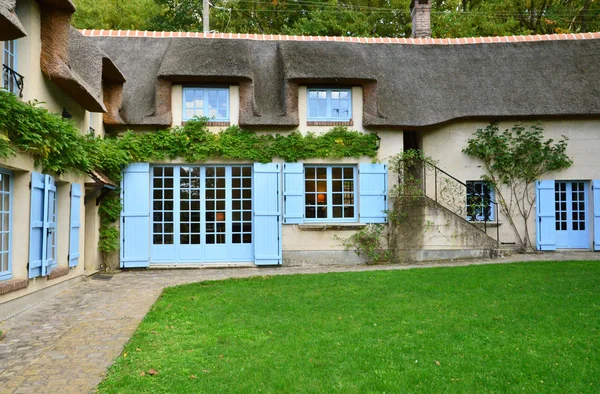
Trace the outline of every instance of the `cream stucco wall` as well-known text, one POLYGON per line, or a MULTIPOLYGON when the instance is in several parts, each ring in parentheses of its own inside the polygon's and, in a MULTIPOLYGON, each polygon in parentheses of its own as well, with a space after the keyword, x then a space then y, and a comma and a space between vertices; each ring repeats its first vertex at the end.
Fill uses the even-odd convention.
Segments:
MULTIPOLYGON (((33 0, 20 0, 17 4, 16 12, 28 35, 17 41, 17 71, 24 76, 23 101, 38 101, 50 111, 60 115, 65 108, 72 116, 71 120, 84 135, 89 130, 90 122, 89 113, 43 75, 40 68, 41 41, 40 16, 38 4, 33 0)), ((31 156, 18 153, 15 157, 0 161, 0 166, 13 171, 13 198, 12 233, 12 279, 28 279, 30 216, 30 191, 31 171, 43 172, 41 168, 36 167, 31 156)), ((86 248, 97 252, 97 243, 86 243, 86 224, 87 218, 83 195, 79 207, 81 218, 79 246, 80 256, 78 266, 70 269, 68 274, 51 280, 45 277, 31 279, 27 288, 11 292, 0 296, 0 316, 6 316, 3 309, 9 302, 55 285, 62 284, 85 275, 87 266, 95 265, 95 261, 87 262, 86 258, 96 258, 95 253, 88 253, 86 248)), ((83 193, 88 177, 74 174, 49 174, 54 176, 57 187, 57 261, 58 267, 68 267, 70 208, 70 184, 79 182, 83 193)), ((92 120, 93 127, 103 133, 102 114, 95 114, 92 120)), ((93 212, 92 218, 97 218, 97 213, 93 212)), ((19 305, 28 304, 20 302, 19 305)))
MULTIPOLYGON (((343 250, 340 240, 335 237, 346 238, 353 234, 356 230, 326 230, 316 229, 311 226, 283 225, 282 245, 284 251, 314 251, 323 250, 328 251, 343 250)), ((361 87, 352 87, 352 117, 354 125, 348 128, 362 132, 376 132, 381 138, 381 145, 378 153, 377 160, 384 162, 394 155, 402 151, 403 147, 403 132, 398 130, 366 130, 363 125, 363 96, 361 87)), ((309 126, 307 118, 307 86, 300 86, 298 93, 299 125, 298 130, 303 133, 311 132, 321 134, 331 130, 332 126, 309 126)), ((183 105, 183 94, 181 85, 173 85, 172 90, 172 112, 173 126, 178 126, 182 124, 183 105)), ((238 125, 240 107, 238 86, 232 85, 230 89, 230 125, 238 125)), ((327 159, 312 159, 301 161, 306 164, 347 164, 370 163, 374 159, 366 157, 361 158, 347 158, 335 160, 327 159)), ((210 160, 206 164, 219 163, 234 163, 234 161, 210 160)), ((210 131, 217 132, 225 127, 209 127, 210 131)), ((395 183, 394 177, 389 177, 389 187, 395 183)), ((281 132, 275 131, 255 130, 260 133, 281 132)), ((181 160, 173 160, 168 163, 181 163, 181 160)), ((279 158, 274 162, 283 162, 279 158)))
MULTIPOLYGON (((574 162, 569 169, 559 172, 545 174, 542 179, 563 180, 577 180, 590 181, 594 179, 600 179, 600 156, 597 151, 600 146, 600 119, 567 119, 563 120, 548 119, 541 121, 545 137, 557 140, 563 135, 569 138, 567 152, 574 162)), ((423 148, 425 155, 431 157, 438 162, 439 167, 462 181, 479 180, 485 172, 479 161, 466 155, 461 152, 468 140, 478 128, 483 128, 489 125, 488 121, 458 121, 432 128, 422 133, 423 139, 423 148)), ((504 216, 500 214, 500 240, 506 243, 517 242, 514 233, 504 216)), ((535 210, 528 223, 531 234, 532 243, 535 243, 535 210)), ((519 121, 504 121, 499 124, 500 130, 512 128, 519 121)), ((592 208, 591 187, 590 190, 588 215, 592 216, 592 208)), ((487 233, 495 237, 495 228, 490 228, 487 233)), ((524 228, 522 224, 517 227, 522 234, 524 228)), ((591 217, 588 217, 588 223, 592 223, 591 217)), ((526 125, 532 123, 522 122, 526 125)), ((431 193, 431 187, 427 190, 431 193)))
POLYGON ((38 4, 33 0, 21 0, 17 3, 16 12, 28 35, 17 40, 18 72, 25 77, 24 80, 23 101, 31 101, 36 100, 43 103, 44 107, 52 112, 60 114, 65 109, 72 115, 72 119, 80 130, 84 128, 85 111, 79 104, 45 77, 42 73, 40 67, 41 45, 41 17, 38 4))
MULTIPOLYGON (((13 172, 13 189, 12 242, 11 246, 12 256, 12 279, 27 279, 28 275, 30 216, 30 193, 31 172, 41 170, 35 167, 31 156, 19 154, 15 157, 0 161, 0 166, 9 169, 13 172)), ((54 175, 57 187, 57 259, 58 267, 68 267, 70 208, 70 183, 80 183, 83 191, 83 178, 77 175, 68 174, 59 176, 54 175)), ((27 288, 11 292, 0 296, 0 310, 3 303, 30 294, 42 289, 68 280, 84 274, 85 258, 83 254, 85 243, 84 237, 86 222, 82 219, 80 233, 79 248, 81 255, 78 266, 70 269, 69 274, 50 280, 45 277, 31 279, 27 288)), ((79 208, 83 219, 85 211, 82 197, 79 208)))

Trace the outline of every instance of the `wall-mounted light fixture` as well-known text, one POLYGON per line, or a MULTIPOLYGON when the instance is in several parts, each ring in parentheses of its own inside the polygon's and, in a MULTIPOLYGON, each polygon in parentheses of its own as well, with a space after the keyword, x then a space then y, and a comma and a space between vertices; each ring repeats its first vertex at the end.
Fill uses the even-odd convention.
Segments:
POLYGON ((376 144, 376 149, 378 150, 380 147, 381 141, 381 137, 377 134, 375 134, 377 139, 376 144))
POLYGON ((67 120, 72 118, 72 115, 68 112, 66 108, 64 108, 62 112, 62 117, 63 119, 67 119, 67 120))

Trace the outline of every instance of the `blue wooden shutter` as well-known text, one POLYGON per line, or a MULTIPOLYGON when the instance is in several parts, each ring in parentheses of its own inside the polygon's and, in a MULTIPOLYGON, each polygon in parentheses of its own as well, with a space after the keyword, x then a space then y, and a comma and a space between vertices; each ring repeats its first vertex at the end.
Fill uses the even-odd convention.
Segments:
POLYGON ((387 223, 387 215, 385 211, 387 210, 387 192, 388 188, 387 173, 387 164, 359 164, 359 202, 360 206, 359 213, 361 223, 387 223))
POLYGON ((593 228, 594 234, 594 250, 600 251, 600 180, 593 180, 593 195, 594 217, 594 224, 593 228))
POLYGON ((555 180, 543 180, 541 181, 537 181, 536 188, 537 198, 536 196, 537 204, 536 211, 537 215, 536 228, 536 242, 538 250, 556 250, 555 205, 555 180))
POLYGON ((45 177, 42 173, 32 172, 31 181, 30 237, 29 258, 29 279, 43 275, 43 268, 45 260, 45 244, 46 238, 44 235, 47 231, 44 224, 45 220, 45 200, 46 188, 45 177))
POLYGON ((81 220, 81 185, 76 183, 71 185, 70 218, 69 252, 68 262, 69 260, 69 267, 74 267, 78 265, 80 254, 79 247, 81 220))
POLYGON ((304 222, 305 197, 304 196, 305 191, 304 186, 305 185, 303 163, 283 163, 284 191, 284 224, 300 224, 304 222))
POLYGON ((254 166, 253 196, 254 220, 254 231, 255 265, 282 265, 282 258, 281 222, 280 195, 280 164, 271 163, 267 164, 262 164, 256 163, 254 166))
POLYGON ((46 210, 45 215, 45 220, 44 224, 47 230, 46 233, 46 255, 45 264, 46 270, 42 269, 42 275, 49 275, 53 268, 57 267, 57 190, 53 176, 45 175, 45 179, 46 201, 44 205, 46 210))
POLYGON ((126 268, 149 267, 149 240, 150 232, 149 207, 150 196, 149 163, 133 163, 124 169, 121 190, 121 195, 123 207, 121 218, 121 267, 126 268))

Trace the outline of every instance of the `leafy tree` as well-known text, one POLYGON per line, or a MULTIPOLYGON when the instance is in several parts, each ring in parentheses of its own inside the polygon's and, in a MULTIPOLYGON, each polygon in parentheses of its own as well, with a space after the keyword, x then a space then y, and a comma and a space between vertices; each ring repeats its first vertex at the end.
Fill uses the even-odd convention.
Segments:
POLYGON ((520 243, 522 249, 535 250, 530 238, 528 223, 536 200, 533 184, 547 172, 563 170, 571 166, 573 162, 566 154, 568 138, 564 136, 556 143, 551 139, 544 140, 543 128, 538 124, 527 127, 517 124, 510 130, 500 131, 497 124, 492 123, 484 129, 478 129, 467 142, 467 147, 463 149, 463 153, 481 160, 487 173, 482 178, 493 186, 501 211, 508 220, 520 243), (518 216, 523 221, 523 234, 519 230, 516 223, 518 216))
POLYGON ((73 16, 72 22, 75 27, 82 29, 117 29, 144 30, 148 28, 148 21, 153 17, 158 15, 160 9, 155 0, 74 0, 77 10, 73 16))
MULTIPOLYGON (((211 0, 210 30, 221 32, 271 34, 406 37, 411 34, 410 0, 211 0)), ((600 30, 600 0, 432 0, 432 33, 434 37, 459 37, 582 32, 600 30)), ((80 28, 144 29, 164 31, 202 31, 202 0, 75 0, 78 10, 74 17, 74 24, 80 28)))
MULTIPOLYGON (((317 0, 275 0, 268 2, 261 0, 236 1, 222 0, 214 0, 211 7, 210 24, 211 31, 225 32, 268 34, 362 36, 405 36, 410 34, 409 0, 331 0, 327 1, 317 0)), ((156 0, 160 7, 160 14, 152 19, 151 24, 152 28, 158 30, 189 31, 202 31, 202 0, 156 0)))
POLYGON ((513 0, 509 1, 501 0, 433 0, 432 23, 433 37, 460 37, 563 33, 573 33, 600 30, 600 3, 596 0, 513 0))

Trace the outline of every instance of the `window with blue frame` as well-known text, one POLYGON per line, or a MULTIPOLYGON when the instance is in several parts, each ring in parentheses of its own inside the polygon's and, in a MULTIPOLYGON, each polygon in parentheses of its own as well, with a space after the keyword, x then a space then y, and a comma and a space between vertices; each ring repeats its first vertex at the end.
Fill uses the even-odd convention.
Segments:
POLYGON ((183 120, 185 121, 195 117, 207 117, 211 121, 229 121, 229 88, 205 87, 183 88, 183 120))
POLYGON ((494 192, 492 187, 486 181, 467 181, 467 220, 472 221, 491 221, 495 220, 493 203, 494 199, 494 192))
POLYGON ((2 81, 1 88, 15 94, 19 93, 19 86, 20 76, 16 74, 17 62, 17 44, 15 39, 10 41, 6 41, 2 43, 2 81))
POLYGON ((356 168, 352 166, 305 166, 305 219, 308 221, 348 221, 352 222, 357 220, 356 197, 356 168))
POLYGON ((324 89, 308 88, 308 121, 348 121, 352 118, 351 107, 351 89, 324 89))
POLYGON ((4 169, 0 169, 0 280, 6 280, 12 278, 11 255, 11 234, 12 188, 12 173, 4 169))

